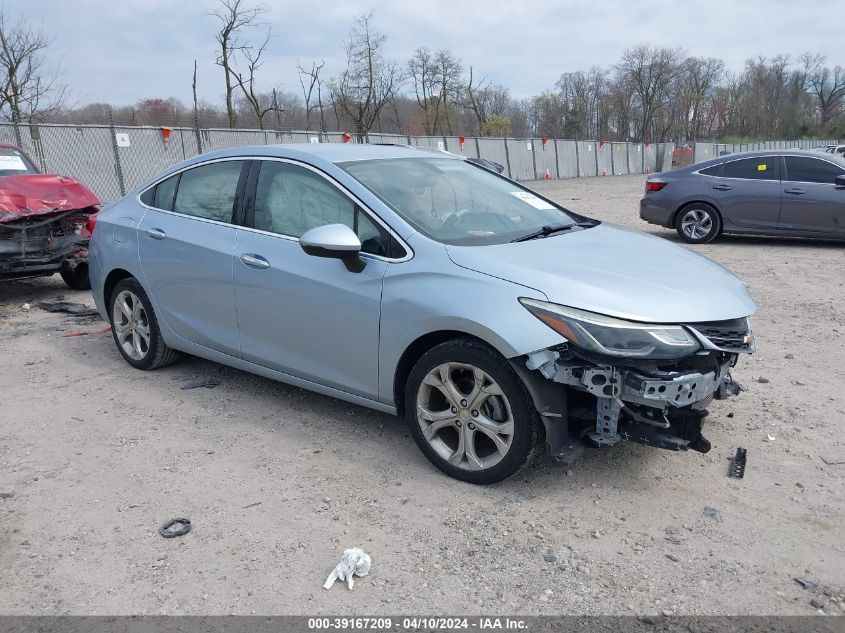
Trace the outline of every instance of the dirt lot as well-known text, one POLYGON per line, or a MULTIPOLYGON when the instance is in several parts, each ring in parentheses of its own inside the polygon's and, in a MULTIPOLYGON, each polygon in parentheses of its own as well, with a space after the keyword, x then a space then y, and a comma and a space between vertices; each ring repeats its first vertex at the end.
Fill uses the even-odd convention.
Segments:
MULTIPOLYGON (((809 614, 812 600, 830 614, 845 612, 845 439, 845 345, 845 247, 840 243, 730 238, 697 249, 745 277, 760 307, 754 322, 760 352, 740 362, 734 376, 748 388, 739 398, 713 404, 706 434, 715 448, 708 454, 677 454, 630 444, 588 453, 571 471, 544 458, 514 480, 484 489, 447 479, 427 463, 398 419, 193 358, 151 374, 133 370, 121 359, 109 335, 65 337, 66 332, 99 330, 101 321, 44 312, 35 303, 58 298, 93 304, 89 294, 68 291, 58 277, 0 285, 0 492, 14 493, 0 500, 0 612, 7 614, 263 614, 362 613, 809 614), (350 591, 337 584, 330 592, 320 587, 344 548, 362 545, 373 556, 373 571, 350 591), (187 537, 165 540, 156 531, 165 519, 189 516, 195 528, 187 537), (739 445, 748 447, 748 470, 743 481, 726 477, 728 459, 739 445), (179 390, 185 380, 213 376, 223 384, 213 389, 179 390), (820 586, 803 590, 792 578, 808 577, 820 586), (705 505, 718 510, 720 521, 704 515, 705 505)), ((539 183, 538 187, 577 211, 675 239, 673 232, 641 224, 636 215, 644 178, 631 176, 539 183)))

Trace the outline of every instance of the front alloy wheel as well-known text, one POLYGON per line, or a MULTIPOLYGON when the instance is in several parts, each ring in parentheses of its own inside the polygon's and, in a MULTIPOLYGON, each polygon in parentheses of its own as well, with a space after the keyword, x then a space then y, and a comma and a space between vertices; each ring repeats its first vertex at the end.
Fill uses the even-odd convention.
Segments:
POLYGON ((424 437, 434 451, 451 465, 466 470, 483 470, 496 465, 507 455, 513 441, 514 425, 510 404, 497 383, 480 368, 464 363, 444 363, 432 369, 426 376, 418 391, 417 402, 417 418, 424 437))
POLYGON ((510 364, 495 351, 477 341, 459 339, 440 344, 422 357, 413 368, 406 387, 406 411, 411 432, 426 457, 437 467, 454 478, 477 484, 495 483, 510 477, 530 461, 537 449, 539 434, 539 418, 524 385, 510 364))

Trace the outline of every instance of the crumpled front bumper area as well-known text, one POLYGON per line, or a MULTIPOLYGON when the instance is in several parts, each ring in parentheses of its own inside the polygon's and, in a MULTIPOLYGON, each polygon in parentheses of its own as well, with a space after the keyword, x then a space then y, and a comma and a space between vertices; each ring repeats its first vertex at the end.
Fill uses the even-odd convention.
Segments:
POLYGON ((712 354, 687 367, 667 369, 647 364, 637 368, 590 362, 584 359, 554 350, 544 350, 528 355, 525 365, 528 370, 540 372, 545 379, 571 387, 564 414, 554 413, 543 420, 546 426, 563 422, 552 418, 565 418, 569 434, 595 446, 610 446, 622 440, 627 440, 672 450, 692 450, 707 452, 711 445, 701 434, 703 421, 707 414, 706 407, 715 399, 724 399, 739 392, 741 387, 731 379, 730 370, 737 360, 737 354, 712 354), (710 366, 709 372, 699 368, 710 366))
POLYGON ((87 260, 90 235, 86 226, 89 215, 81 211, 73 210, 51 215, 46 218, 32 217, 16 222, 8 222, 0 223, 0 278, 5 279, 21 278, 53 273, 60 269, 63 262, 67 261, 71 264, 87 260))

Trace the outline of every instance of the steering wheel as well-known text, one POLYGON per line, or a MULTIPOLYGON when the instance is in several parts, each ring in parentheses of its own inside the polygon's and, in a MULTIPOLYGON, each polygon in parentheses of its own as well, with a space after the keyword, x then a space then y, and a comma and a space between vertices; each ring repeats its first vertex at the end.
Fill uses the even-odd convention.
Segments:
POLYGON ((458 229, 463 222, 466 216, 472 214, 469 209, 461 209, 448 216, 441 226, 441 231, 453 229, 458 229))
POLYGON ((488 217, 493 222, 488 222, 489 228, 487 229, 491 232, 513 230, 513 223, 505 217, 501 215, 484 211, 485 212, 477 212, 466 209, 461 209, 446 218, 441 227, 441 231, 455 230, 459 231, 462 225, 469 220, 476 218, 488 217))

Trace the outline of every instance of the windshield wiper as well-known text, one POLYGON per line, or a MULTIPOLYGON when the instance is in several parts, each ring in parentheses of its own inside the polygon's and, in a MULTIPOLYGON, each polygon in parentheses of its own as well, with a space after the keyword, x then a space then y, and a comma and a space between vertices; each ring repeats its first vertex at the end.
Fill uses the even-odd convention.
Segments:
POLYGON ((567 224, 563 225, 545 225, 536 231, 520 237, 511 240, 512 243, 527 241, 539 238, 543 238, 551 235, 555 233, 571 229, 571 228, 577 224, 567 224))

